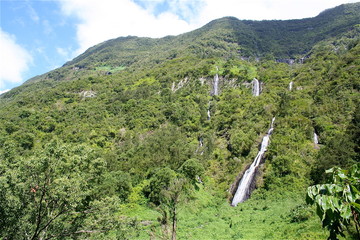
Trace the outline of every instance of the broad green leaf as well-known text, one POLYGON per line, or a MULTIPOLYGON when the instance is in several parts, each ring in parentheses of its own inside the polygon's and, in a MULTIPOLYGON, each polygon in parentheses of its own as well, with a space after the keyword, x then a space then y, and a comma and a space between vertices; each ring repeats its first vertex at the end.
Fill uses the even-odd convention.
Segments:
POLYGON ((337 235, 343 236, 342 229, 346 228, 350 223, 354 210, 360 213, 360 198, 359 200, 360 193, 358 189, 359 179, 352 174, 358 171, 358 168, 353 168, 349 171, 340 169, 335 167, 326 171, 329 173, 333 173, 332 179, 332 183, 312 186, 308 188, 308 195, 313 199, 312 204, 316 203, 316 211, 321 220, 322 220, 323 226, 328 228, 331 234, 329 239, 337 239, 337 235))
POLYGON ((334 187, 334 192, 338 193, 343 191, 345 189, 343 187, 337 184, 335 184, 334 187))
POLYGON ((346 218, 344 219, 349 219, 352 215, 350 205, 345 205, 343 206, 342 207, 340 213, 341 217, 346 218))
POLYGON ((320 205, 317 205, 316 208, 316 212, 320 219, 323 220, 324 218, 324 212, 321 208, 320 205))
POLYGON ((360 212, 360 204, 358 203, 353 202, 349 204, 354 207, 354 209, 355 207, 357 211, 360 212))
POLYGON ((354 201, 354 197, 350 189, 350 187, 348 184, 344 189, 344 193, 343 193, 345 197, 347 200, 347 202, 352 202, 354 201))
POLYGON ((345 173, 341 171, 341 172, 338 173, 338 175, 341 179, 345 179, 348 177, 344 174, 345 173))
POLYGON ((350 188, 353 193, 355 193, 356 199, 358 199, 360 194, 360 192, 354 185, 350 185, 350 188))
POLYGON ((326 170, 325 173, 333 173, 334 172, 334 168, 333 168, 326 170))

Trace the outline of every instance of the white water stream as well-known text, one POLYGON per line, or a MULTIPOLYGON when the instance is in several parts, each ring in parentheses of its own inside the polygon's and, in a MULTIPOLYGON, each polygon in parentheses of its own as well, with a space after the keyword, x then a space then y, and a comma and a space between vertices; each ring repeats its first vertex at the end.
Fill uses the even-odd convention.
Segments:
POLYGON ((261 91, 260 87, 260 83, 255 77, 252 82, 252 92, 253 96, 259 96, 261 91))
POLYGON ((293 86, 293 82, 291 81, 289 84, 289 91, 292 91, 293 86))
POLYGON ((218 95, 218 88, 219 78, 217 73, 214 77, 214 84, 213 91, 213 95, 218 95))
POLYGON ((318 136, 314 131, 314 136, 313 137, 314 143, 315 145, 319 144, 319 140, 318 136))
POLYGON ((203 147, 203 140, 201 136, 199 139, 199 147, 203 147))
POLYGON ((272 120, 270 128, 265 136, 263 137, 260 150, 257 155, 250 167, 246 170, 240 182, 231 204, 233 206, 237 206, 237 204, 242 202, 246 200, 250 197, 250 187, 252 183, 255 176, 256 170, 259 165, 264 154, 267 150, 268 144, 269 146, 270 135, 272 134, 274 121, 275 121, 275 116, 272 120))
MULTIPOLYGON (((215 96, 213 95, 218 95, 218 89, 219 81, 219 77, 217 73, 216 73, 214 77, 213 88, 212 95, 215 96)), ((210 103, 209 101, 209 106, 207 110, 207 120, 210 120, 211 118, 210 107, 210 103)), ((216 67, 217 72, 218 71, 218 67, 216 67)))

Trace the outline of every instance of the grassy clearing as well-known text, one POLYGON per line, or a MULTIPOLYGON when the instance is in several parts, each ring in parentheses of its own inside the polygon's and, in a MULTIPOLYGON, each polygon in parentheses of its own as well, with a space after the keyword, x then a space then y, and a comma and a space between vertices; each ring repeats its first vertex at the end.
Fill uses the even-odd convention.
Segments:
MULTIPOLYGON (((202 239, 206 240, 211 239, 242 239, 246 240, 265 239, 301 240, 308 239, 326 239, 328 235, 327 231, 321 228, 321 223, 313 209, 305 205, 303 194, 289 192, 282 194, 276 194, 267 192, 255 191, 252 198, 236 207, 232 207, 223 199, 212 195, 211 190, 202 187, 194 194, 194 199, 182 205, 179 210, 177 235, 178 239, 202 239), (299 207, 304 209, 297 211, 299 207)), ((152 224, 140 224, 140 235, 135 239, 149 239, 150 231, 157 237, 161 236, 160 225, 156 219, 161 215, 156 212, 145 207, 132 208, 127 211, 128 216, 135 217, 141 223, 148 221, 152 224)))
POLYGON ((325 239, 327 235, 326 231, 322 230, 320 222, 312 213, 307 220, 292 223, 292 210, 304 203, 303 198, 296 193, 292 194, 288 193, 284 195, 273 198, 269 198, 263 199, 256 195, 251 199, 235 207, 230 207, 227 201, 217 205, 214 198, 203 189, 196 194, 201 196, 190 208, 185 206, 180 213, 179 222, 179 232, 178 230, 179 239, 277 239, 325 239))

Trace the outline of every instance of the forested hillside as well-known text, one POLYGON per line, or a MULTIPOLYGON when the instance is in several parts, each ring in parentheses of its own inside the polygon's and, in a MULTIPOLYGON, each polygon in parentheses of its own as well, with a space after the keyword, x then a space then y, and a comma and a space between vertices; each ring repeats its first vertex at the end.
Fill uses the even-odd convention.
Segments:
MULTIPOLYGON (((315 207, 305 204, 306 191, 310 185, 324 183, 327 178, 325 170, 335 166, 347 169, 360 161, 360 3, 344 5, 325 11, 314 18, 285 21, 243 21, 233 18, 218 19, 193 32, 158 39, 127 37, 110 40, 95 46, 60 68, 30 80, 0 97, 0 239, 170 239, 315 239, 326 239, 330 234, 322 228, 315 207), (268 148, 257 169, 250 199, 232 208, 230 204, 239 181, 256 156, 263 138, 267 133, 273 118, 275 118, 268 148), (253 93, 255 79, 259 81, 259 96, 253 93)), ((340 239, 357 239, 356 223, 350 222, 340 239)), ((354 211, 360 211, 359 198, 355 200, 354 211)))

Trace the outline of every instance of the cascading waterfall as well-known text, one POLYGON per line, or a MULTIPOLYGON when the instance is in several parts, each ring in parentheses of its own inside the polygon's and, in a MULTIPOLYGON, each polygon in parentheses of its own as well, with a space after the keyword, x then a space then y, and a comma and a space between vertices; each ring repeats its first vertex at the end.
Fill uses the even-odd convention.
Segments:
POLYGON ((252 90, 253 96, 259 96, 261 91, 260 87, 260 83, 255 77, 252 82, 252 90))
POLYGON ((313 139, 314 145, 314 149, 320 149, 319 146, 319 138, 315 131, 314 130, 313 139))
POLYGON ((292 91, 293 86, 293 82, 291 81, 289 84, 289 91, 292 91))
POLYGON ((207 120, 210 120, 211 118, 210 107, 211 109, 211 103, 210 100, 208 104, 207 115, 207 120))
POLYGON ((201 150, 200 155, 203 155, 204 151, 205 150, 201 148, 203 148, 204 144, 203 139, 201 136, 199 139, 199 145, 198 149, 202 149, 202 151, 201 150))
POLYGON ((319 140, 318 136, 314 131, 313 141, 314 139, 314 144, 317 145, 319 144, 319 140))
MULTIPOLYGON (((212 92, 211 93, 212 96, 218 95, 218 89, 219 81, 219 77, 217 73, 216 73, 214 77, 213 88, 212 92)), ((207 110, 207 120, 210 120, 211 118, 210 108, 211 106, 211 101, 209 101, 209 106, 207 110)), ((216 67, 216 71, 219 72, 218 67, 216 67)))
POLYGON ((203 141, 202 137, 199 137, 199 147, 203 147, 203 141))
POLYGON ((263 137, 260 150, 257 155, 250 167, 246 170, 240 182, 231 204, 233 206, 237 206, 237 204, 242 202, 246 200, 250 197, 250 186, 254 179, 257 167, 258 167, 264 154, 267 150, 268 144, 269 146, 270 135, 272 134, 273 130, 273 125, 275 120, 275 116, 272 120, 270 128, 265 136, 263 137))
MULTIPOLYGON (((212 95, 215 96, 213 95, 218 95, 218 89, 219 81, 219 77, 217 73, 216 73, 214 77, 213 88, 212 95)), ((207 119, 209 120, 211 119, 210 110, 210 103, 209 101, 209 106, 207 110, 207 119)), ((216 67, 216 71, 218 72, 218 67, 216 67)))
POLYGON ((217 73, 214 77, 214 84, 213 91, 213 95, 218 95, 218 86, 219 78, 217 73))

